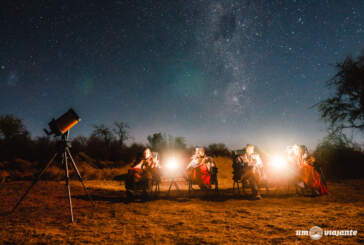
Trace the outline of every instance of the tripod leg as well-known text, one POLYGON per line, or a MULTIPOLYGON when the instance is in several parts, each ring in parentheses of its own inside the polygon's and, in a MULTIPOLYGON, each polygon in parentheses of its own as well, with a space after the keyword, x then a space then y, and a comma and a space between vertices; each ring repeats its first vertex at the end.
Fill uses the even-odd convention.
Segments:
POLYGON ((93 206, 95 206, 95 205, 92 198, 91 197, 87 190, 87 189, 84 184, 83 179, 81 175, 73 158, 68 148, 67 151, 67 152, 70 157, 72 164, 74 168, 75 169, 80 182, 81 182, 82 185, 84 190, 87 195, 93 206))
POLYGON ((37 178, 32 182, 31 186, 30 186, 19 200, 11 211, 11 213, 15 211, 16 209, 27 195, 34 185, 38 182, 41 177, 53 162, 57 156, 59 154, 55 153, 54 155, 43 169, 39 174, 37 178))
POLYGON ((172 179, 172 183, 171 181, 169 188, 168 193, 168 195, 170 191, 174 181, 172 179))
POLYGON ((67 156, 66 152, 64 152, 63 159, 63 161, 65 165, 65 173, 66 189, 67 189, 69 202, 70 208, 71 220, 73 224, 74 221, 73 214, 73 210, 71 196, 69 181, 69 171, 68 167, 67 156))
POLYGON ((192 188, 192 181, 190 180, 188 180, 188 193, 191 194, 192 188))
POLYGON ((176 181, 174 181, 174 184, 177 191, 181 191, 180 190, 178 186, 176 181))

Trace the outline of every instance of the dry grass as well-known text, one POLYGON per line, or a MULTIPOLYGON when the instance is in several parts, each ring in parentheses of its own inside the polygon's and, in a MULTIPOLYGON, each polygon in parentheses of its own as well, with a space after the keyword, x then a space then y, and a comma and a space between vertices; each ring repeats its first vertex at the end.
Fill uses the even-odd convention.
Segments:
MULTIPOLYGON (((172 193, 168 198, 165 191, 159 197, 146 201, 140 200, 129 202, 126 198, 124 190, 119 182, 94 180, 85 182, 97 203, 94 209, 85 196, 78 181, 72 181, 72 189, 75 219, 75 224, 70 223, 67 199, 65 192, 64 182, 41 182, 37 184, 15 213, 6 216, 6 214, 31 182, 18 182, 6 183, 0 194, 1 203, 0 210, 0 244, 162 244, 301 244, 312 244, 310 237, 297 237, 294 231, 308 229, 316 224, 325 229, 355 229, 359 231, 358 237, 325 237, 314 243, 321 244, 352 244, 364 242, 363 227, 364 209, 364 181, 351 181, 329 184, 330 195, 316 198, 299 197, 281 192, 274 196, 266 196, 263 200, 253 201, 235 194, 229 189, 225 189, 219 195, 195 193, 190 199, 185 191, 172 193)), ((164 190, 169 186, 161 186, 164 190)))
MULTIPOLYGON (((117 181, 112 181, 116 176, 127 173, 129 167, 97 169, 82 161, 78 163, 81 172, 84 177, 96 204, 94 209, 83 192, 81 185, 78 181, 72 181, 71 186, 73 197, 75 224, 70 223, 67 197, 65 191, 64 181, 42 181, 37 184, 15 213, 9 215, 8 212, 31 182, 23 181, 5 183, 0 191, 0 244, 201 244, 312 244, 310 237, 296 237, 295 230, 306 230, 316 225, 326 229, 354 229, 360 231, 357 237, 325 237, 314 243, 321 244, 347 244, 364 243, 364 227, 362 221, 364 217, 364 180, 329 183, 330 195, 316 198, 295 196, 292 189, 288 194, 286 189, 282 189, 273 194, 266 194, 263 200, 255 201, 232 192, 232 160, 218 156, 215 160, 219 171, 218 175, 221 191, 219 195, 196 192, 192 196, 188 196, 185 183, 179 183, 180 192, 174 191, 167 196, 168 182, 161 186, 162 192, 159 196, 145 200, 140 199, 132 201, 127 199, 123 185, 117 181)), ((53 167, 46 174, 46 179, 59 180, 63 177, 63 170, 53 167)))
MULTIPOLYGON (((125 166, 121 168, 102 168, 104 169, 95 168, 91 166, 85 162, 79 162, 77 165, 80 172, 82 176, 85 180, 112 180, 116 177, 121 175, 127 173, 127 171, 130 166, 125 166)), ((33 177, 38 175, 39 171, 35 169, 21 170, 16 169, 14 170, 0 170, 0 177, 4 175, 8 175, 12 180, 26 180, 33 179, 33 177)), ((51 165, 47 170, 42 176, 42 180, 60 181, 64 179, 64 169, 59 167, 60 166, 51 165)), ((71 165, 69 165, 70 174, 72 179, 77 179, 76 173, 71 165)))

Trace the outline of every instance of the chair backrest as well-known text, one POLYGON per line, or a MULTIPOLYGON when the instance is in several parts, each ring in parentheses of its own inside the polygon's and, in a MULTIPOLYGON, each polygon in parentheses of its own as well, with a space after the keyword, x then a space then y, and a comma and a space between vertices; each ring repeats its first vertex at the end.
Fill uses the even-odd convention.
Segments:
POLYGON ((159 154, 158 152, 152 152, 153 158, 154 164, 155 162, 155 167, 160 167, 159 154))

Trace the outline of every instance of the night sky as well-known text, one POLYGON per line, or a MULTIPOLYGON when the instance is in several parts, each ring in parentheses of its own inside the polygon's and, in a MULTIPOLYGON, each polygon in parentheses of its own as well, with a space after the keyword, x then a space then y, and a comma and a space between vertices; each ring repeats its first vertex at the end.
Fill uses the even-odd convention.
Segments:
POLYGON ((114 1, 40 1, 2 1, 0 12, 0 114, 10 113, 23 119, 32 136, 43 135, 42 130, 53 117, 58 117, 72 106, 83 119, 71 132, 72 136, 89 135, 94 125, 103 123, 110 126, 116 120, 127 122, 131 127, 130 132, 136 142, 146 143, 146 136, 160 131, 176 136, 185 136, 189 146, 221 142, 238 149, 248 143, 256 144, 267 151, 281 149, 292 143, 306 144, 312 149, 326 134, 326 125, 322 122, 316 109, 309 107, 331 95, 324 83, 335 74, 334 64, 349 55, 357 56, 364 47, 364 0, 345 0, 247 1, 186 0, 114 1))

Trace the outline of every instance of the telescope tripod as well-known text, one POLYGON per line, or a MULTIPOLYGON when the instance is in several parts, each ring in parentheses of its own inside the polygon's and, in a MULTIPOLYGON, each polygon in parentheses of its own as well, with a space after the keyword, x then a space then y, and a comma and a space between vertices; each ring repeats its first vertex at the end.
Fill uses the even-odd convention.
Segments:
POLYGON ((41 177, 52 164, 57 161, 57 160, 61 162, 64 168, 65 172, 65 178, 66 190, 68 194, 68 198, 69 202, 71 219, 72 223, 74 222, 72 202, 69 179, 70 181, 69 170, 69 164, 72 165, 78 177, 78 178, 82 185, 84 190, 92 204, 94 207, 94 203, 85 186, 83 180, 75 162, 69 150, 70 146, 70 142, 68 141, 69 131, 67 133, 62 135, 62 138, 58 145, 59 149, 58 150, 42 170, 23 195, 19 200, 11 211, 11 213, 14 212, 30 191, 34 186, 40 179, 41 177))
POLYGON ((172 188, 172 186, 175 186, 175 188, 178 192, 180 190, 178 185, 177 184, 175 176, 174 178, 172 178, 169 186, 168 193, 169 194, 172 188))

